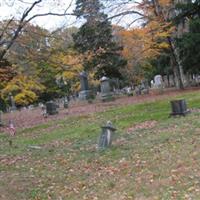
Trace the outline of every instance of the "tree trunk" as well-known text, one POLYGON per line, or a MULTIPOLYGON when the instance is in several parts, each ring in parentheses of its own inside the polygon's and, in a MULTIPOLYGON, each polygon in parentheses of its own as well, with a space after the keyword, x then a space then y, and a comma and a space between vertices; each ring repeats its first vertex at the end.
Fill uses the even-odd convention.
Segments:
POLYGON ((170 37, 168 37, 168 42, 170 46, 172 56, 171 57, 173 65, 173 69, 175 77, 177 77, 178 84, 177 85, 179 89, 184 89, 184 75, 179 54, 178 49, 176 48, 172 38, 170 37))
MULTIPOLYGON (((168 42, 170 47, 171 52, 174 65, 173 64, 174 68, 173 71, 175 72, 176 70, 175 77, 177 76, 178 84, 178 88, 180 89, 184 89, 184 78, 183 71, 180 58, 178 49, 176 48, 175 43, 172 37, 168 36, 170 37, 167 37, 168 42)), ((169 19, 168 18, 164 13, 162 7, 160 5, 158 0, 152 0, 153 6, 154 4, 154 9, 156 16, 160 16, 164 21, 164 22, 168 22, 169 19)))

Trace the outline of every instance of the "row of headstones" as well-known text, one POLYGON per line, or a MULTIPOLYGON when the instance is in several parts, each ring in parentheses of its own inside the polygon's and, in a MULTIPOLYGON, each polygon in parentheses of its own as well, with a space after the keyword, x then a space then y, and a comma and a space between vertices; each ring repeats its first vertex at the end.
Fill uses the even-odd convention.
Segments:
MULTIPOLYGON (((81 91, 79 93, 79 99, 82 100, 89 100, 94 98, 94 94, 93 93, 89 88, 87 73, 85 72, 81 72, 80 75, 81 91)), ((111 93, 110 81, 108 77, 103 76, 100 80, 101 86, 100 84, 101 92, 101 100, 104 101, 112 100, 113 98, 112 91, 111 93)))
MULTIPOLYGON (((176 80, 174 76, 175 75, 170 75, 166 76, 168 75, 163 76, 159 75, 155 75, 154 78, 154 80, 151 80, 151 88, 158 88, 162 87, 165 88, 174 87, 178 84, 176 84, 176 80)), ((196 86, 200 84, 200 75, 191 74, 187 73, 188 74, 184 75, 184 86, 196 86)))

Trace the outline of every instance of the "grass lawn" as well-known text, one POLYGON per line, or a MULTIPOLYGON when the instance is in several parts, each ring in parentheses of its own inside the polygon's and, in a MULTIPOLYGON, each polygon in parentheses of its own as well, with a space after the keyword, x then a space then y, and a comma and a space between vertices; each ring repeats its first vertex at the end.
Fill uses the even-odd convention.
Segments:
POLYGON ((176 96, 179 98, 185 98, 189 108, 195 109, 192 113, 184 117, 169 118, 171 96, 167 99, 142 104, 126 105, 108 110, 103 112, 81 116, 67 117, 61 120, 53 121, 30 128, 18 130, 17 135, 13 140, 13 147, 9 146, 9 136, 4 133, 0 133, 0 200, 80 200, 84 199, 91 200, 124 200, 128 199, 145 200, 167 200, 176 199, 196 200, 200 199, 200 111, 200 92, 196 91, 176 96), (104 124, 107 120, 111 120, 117 129, 113 141, 112 147, 103 151, 99 151, 95 148, 101 131, 100 126, 104 124), (32 145, 36 145, 41 147, 41 149, 34 149, 29 147, 32 145))

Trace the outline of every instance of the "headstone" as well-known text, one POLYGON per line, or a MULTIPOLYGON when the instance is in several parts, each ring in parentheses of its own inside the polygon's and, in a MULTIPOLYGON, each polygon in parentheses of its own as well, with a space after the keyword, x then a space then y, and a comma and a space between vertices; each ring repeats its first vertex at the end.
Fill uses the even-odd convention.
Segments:
POLYGON ((64 106, 63 104, 64 108, 68 108, 68 105, 69 103, 67 98, 64 98, 64 106))
POLYGON ((80 79, 81 87, 81 91, 79 93, 79 99, 82 100, 87 100, 91 98, 91 90, 89 90, 88 80, 87 73, 83 71, 83 72, 80 73, 80 79))
POLYGON ((57 104, 55 102, 51 101, 50 101, 46 103, 46 110, 47 114, 51 115, 58 114, 58 109, 57 111, 58 107, 57 104))
POLYGON ((142 94, 142 90, 140 85, 139 85, 135 87, 135 94, 138 96, 142 94))
POLYGON ((161 94, 163 91, 163 83, 162 76, 160 75, 156 75, 154 78, 155 86, 159 91, 161 94))
POLYGON ((151 82, 151 88, 154 88, 154 80, 151 80, 150 84, 151 82))
POLYGON ((9 100, 11 108, 11 111, 15 111, 16 110, 16 106, 15 103, 14 98, 10 92, 9 96, 9 100))
POLYGON ((154 78, 155 86, 158 88, 162 86, 162 76, 160 75, 156 75, 154 78))
POLYGON ((47 118, 48 116, 46 108, 46 106, 42 104, 40 105, 42 112, 43 113, 41 113, 44 118, 47 118))
POLYGON ((115 129, 110 121, 108 121, 105 126, 100 127, 102 128, 102 130, 99 140, 98 148, 100 149, 104 149, 111 146, 113 133, 116 131, 116 127, 115 129))
POLYGON ((0 109, 0 127, 3 126, 3 118, 2 120, 3 116, 3 113, 0 109))
POLYGON ((144 80, 142 81, 141 82, 141 90, 142 94, 149 94, 149 88, 148 81, 144 80))
POLYGON ((165 88, 168 88, 169 86, 168 76, 166 75, 164 76, 163 77, 163 83, 165 88))
POLYGON ((131 87, 127 87, 126 92, 128 96, 133 96, 133 92, 131 91, 131 87))
POLYGON ((101 85, 101 100, 103 101, 107 101, 112 100, 114 99, 112 93, 111 94, 111 89, 110 85, 109 78, 108 78, 104 76, 100 79, 101 85))
POLYGON ((174 116, 180 115, 184 116, 190 112, 187 108, 186 101, 183 99, 179 100, 174 100, 170 102, 171 104, 172 113, 169 115, 174 116))

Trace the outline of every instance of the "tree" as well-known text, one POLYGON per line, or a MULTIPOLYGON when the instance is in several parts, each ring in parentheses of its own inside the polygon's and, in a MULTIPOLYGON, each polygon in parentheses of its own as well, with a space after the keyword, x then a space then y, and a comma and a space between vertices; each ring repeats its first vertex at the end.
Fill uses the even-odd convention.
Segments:
POLYGON ((74 35, 75 47, 80 53, 84 54, 84 60, 83 65, 85 70, 88 71, 93 70, 95 73, 95 77, 99 79, 99 78, 103 76, 116 77, 120 77, 121 75, 118 68, 125 66, 126 62, 120 54, 121 48, 113 41, 112 28, 111 24, 108 20, 106 15, 101 11, 102 7, 99 0, 85 0, 87 1, 80 0, 76 0, 76 6, 75 13, 78 18, 84 18, 86 21, 80 28, 77 34, 74 35))
MULTIPOLYGON (((5 58, 6 55, 17 39, 23 31, 27 24, 37 17, 41 17, 50 15, 53 16, 60 16, 75 15, 72 13, 67 13, 72 3, 72 1, 62 13, 53 13, 55 12, 40 13, 32 14, 35 9, 36 11, 37 6, 44 2, 42 1, 44 0, 35 0, 31 2, 33 3, 28 3, 24 1, 18 0, 14 1, 10 0, 12 1, 10 3, 14 5, 16 2, 20 2, 21 3, 26 4, 26 6, 24 5, 21 7, 25 7, 24 10, 20 15, 19 19, 16 19, 14 16, 7 20, 5 24, 5 25, 0 28, 0 61, 5 58), (15 27, 13 30, 12 26, 13 22, 14 22, 16 26, 15 27)), ((45 4, 42 5, 45 6, 45 4)))
POLYGON ((8 101, 8 97, 10 93, 14 96, 14 99, 17 105, 20 106, 26 106, 37 101, 38 98, 40 93, 44 90, 44 86, 35 80, 31 79, 31 77, 28 77, 21 74, 19 74, 10 81, 4 88, 1 93, 1 96, 3 99, 8 101))
POLYGON ((180 53, 180 58, 181 56, 183 66, 185 71, 193 73, 199 73, 200 71, 200 62, 199 64, 200 56, 200 1, 195 1, 187 4, 187 6, 184 4, 178 4, 177 6, 177 10, 178 8, 180 14, 178 15, 176 19, 175 19, 177 23, 179 23, 187 18, 188 21, 189 19, 189 31, 185 33, 182 34, 182 37, 177 38, 177 46, 179 47, 180 53))
MULTIPOLYGON (((146 26, 153 27, 152 35, 153 37, 153 34, 164 34, 169 47, 171 60, 173 71, 177 80, 177 87, 184 89, 184 78, 183 74, 182 61, 180 57, 180 53, 178 47, 177 47, 175 42, 175 38, 178 33, 176 30, 177 26, 173 24, 173 19, 176 17, 177 13, 176 6, 177 2, 176 1, 166 0, 149 0, 151 1, 143 0, 138 2, 132 1, 124 1, 118 0, 113 3, 113 8, 117 4, 124 5, 122 6, 126 9, 125 10, 119 13, 114 14, 111 18, 120 17, 127 15, 137 14, 137 16, 135 20, 134 18, 130 24, 135 23, 138 19, 142 19, 143 23, 143 26, 146 26), (131 3, 135 4, 132 6, 127 6, 131 3)), ((189 1, 183 0, 184 4, 185 2, 185 7, 187 7, 189 1)), ((159 42, 158 38, 156 38, 155 42, 159 42)), ((113 2, 114 1, 104 0, 109 2, 113 2)), ((116 8, 114 8, 114 10, 119 10, 116 8)))

